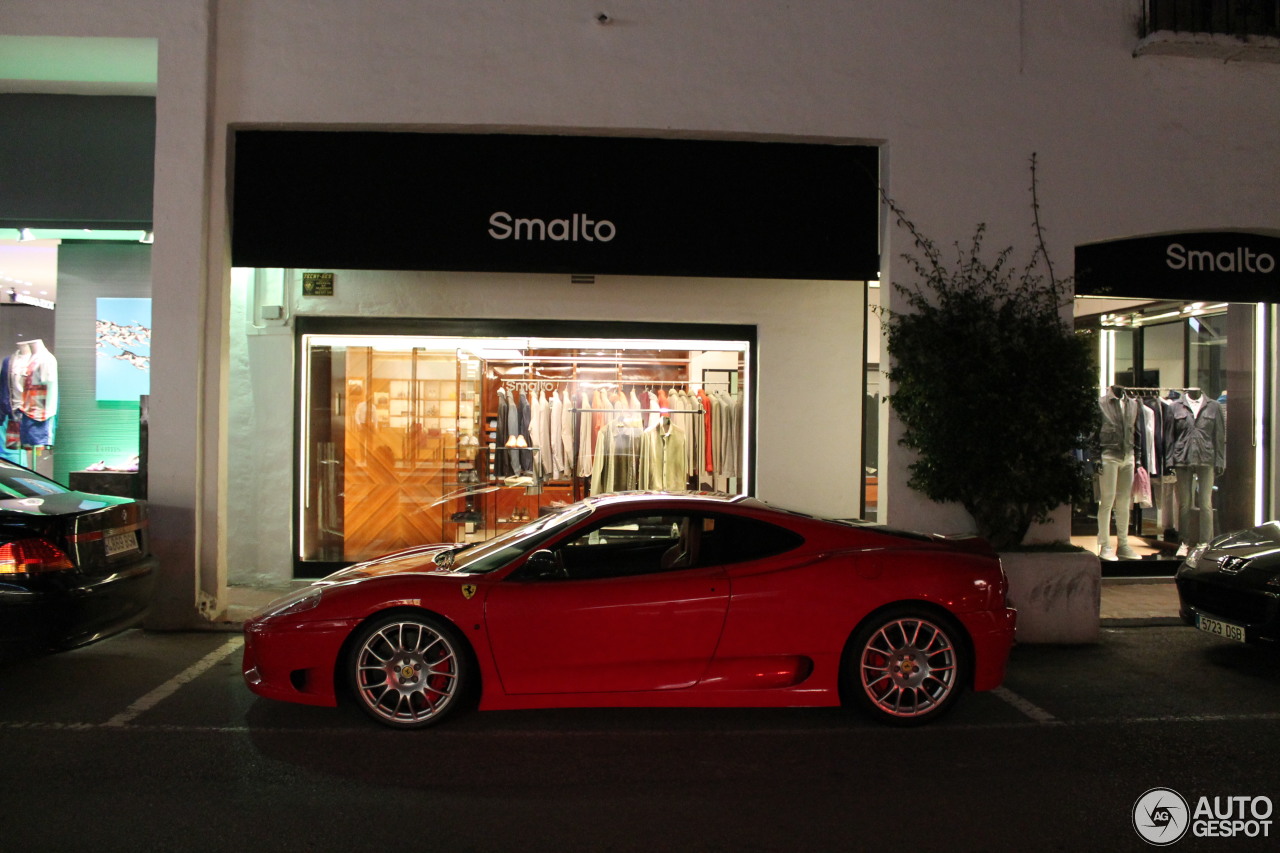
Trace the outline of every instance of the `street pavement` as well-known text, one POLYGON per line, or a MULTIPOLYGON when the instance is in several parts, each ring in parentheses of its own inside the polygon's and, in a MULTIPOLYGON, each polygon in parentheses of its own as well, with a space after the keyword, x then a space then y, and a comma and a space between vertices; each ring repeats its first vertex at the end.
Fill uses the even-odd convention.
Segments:
MULTIPOLYGON (((1152 788, 1168 787, 1194 805, 1199 798, 1262 797, 1279 802, 1280 654, 1206 635, 1171 621, 1167 586, 1121 593, 1129 604, 1104 619, 1100 643, 1078 646, 1018 646, 1000 690, 965 696, 953 714, 925 728, 895 730, 840 709, 696 710, 625 709, 465 713, 427 731, 397 732, 381 728, 353 709, 304 707, 256 698, 244 687, 239 670, 241 637, 234 629, 169 634, 133 631, 72 653, 0 663, 0 751, 4 764, 0 851, 374 850, 475 851, 756 851, 909 849, 913 851, 1150 850, 1134 828, 1135 805, 1152 788), (1135 616, 1140 601, 1160 612, 1150 617, 1135 616)), ((1274 826, 1266 837, 1213 838, 1188 832, 1173 850, 1274 850, 1274 826)))

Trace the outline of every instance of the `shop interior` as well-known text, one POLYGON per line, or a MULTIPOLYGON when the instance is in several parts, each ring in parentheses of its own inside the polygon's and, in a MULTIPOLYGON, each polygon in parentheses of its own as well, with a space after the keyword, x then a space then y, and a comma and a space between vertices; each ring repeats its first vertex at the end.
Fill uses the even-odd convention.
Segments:
POLYGON ((640 489, 705 490, 743 495, 750 484, 751 351, 747 341, 415 337, 308 334, 301 335, 302 392, 299 560, 305 574, 426 542, 480 542, 557 507, 594 494, 640 489))
POLYGON ((1257 401, 1264 399, 1265 367, 1258 342, 1265 340, 1263 305, 1216 302, 1123 300, 1079 297, 1074 308, 1077 333, 1089 335, 1096 343, 1099 406, 1129 407, 1132 432, 1123 437, 1125 461, 1109 458, 1097 436, 1084 453, 1094 469, 1094 500, 1073 510, 1072 543, 1101 555, 1105 574, 1171 573, 1183 556, 1208 536, 1253 525, 1262 509, 1261 422, 1257 401), (1174 417, 1181 406, 1218 442, 1216 464, 1195 466, 1176 456, 1174 430, 1183 427, 1174 417), (1215 417, 1220 426, 1207 425, 1215 417))

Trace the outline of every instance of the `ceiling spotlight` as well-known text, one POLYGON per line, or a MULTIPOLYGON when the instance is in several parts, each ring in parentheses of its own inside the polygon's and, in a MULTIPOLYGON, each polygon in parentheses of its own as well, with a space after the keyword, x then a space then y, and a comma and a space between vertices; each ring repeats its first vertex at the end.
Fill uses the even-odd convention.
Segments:
POLYGON ((30 228, 20 228, 18 238, 19 242, 23 242, 32 241, 36 239, 35 235, 30 228))

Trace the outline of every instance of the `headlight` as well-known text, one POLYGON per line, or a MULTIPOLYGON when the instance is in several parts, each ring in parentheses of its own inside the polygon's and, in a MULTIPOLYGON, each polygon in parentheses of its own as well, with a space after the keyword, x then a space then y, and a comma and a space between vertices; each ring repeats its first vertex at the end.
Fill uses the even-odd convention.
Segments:
POLYGON ((1196 547, 1190 552, 1186 558, 1186 563, 1189 568, 1199 568, 1199 562, 1201 558, 1208 549, 1208 544, 1201 544, 1196 547))
POLYGON ((263 612, 262 619, 270 619, 300 613, 313 609, 319 605, 322 595, 322 591, 318 589, 305 589, 276 601, 269 605, 263 612))

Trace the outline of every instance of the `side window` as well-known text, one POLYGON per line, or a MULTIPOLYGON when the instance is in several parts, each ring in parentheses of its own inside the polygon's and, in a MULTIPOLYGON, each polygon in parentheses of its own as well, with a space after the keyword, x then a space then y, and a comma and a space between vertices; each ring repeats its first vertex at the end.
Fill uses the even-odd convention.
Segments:
POLYGON ((696 544, 698 531, 689 516, 680 514, 654 514, 608 518, 561 545, 556 551, 568 579, 611 578, 676 570, 697 565, 696 544))
POLYGON ((700 546, 700 562, 704 565, 716 565, 743 562, 765 558, 786 552, 803 544, 803 537, 789 530, 757 520, 727 515, 712 515, 702 519, 702 532, 700 546))

